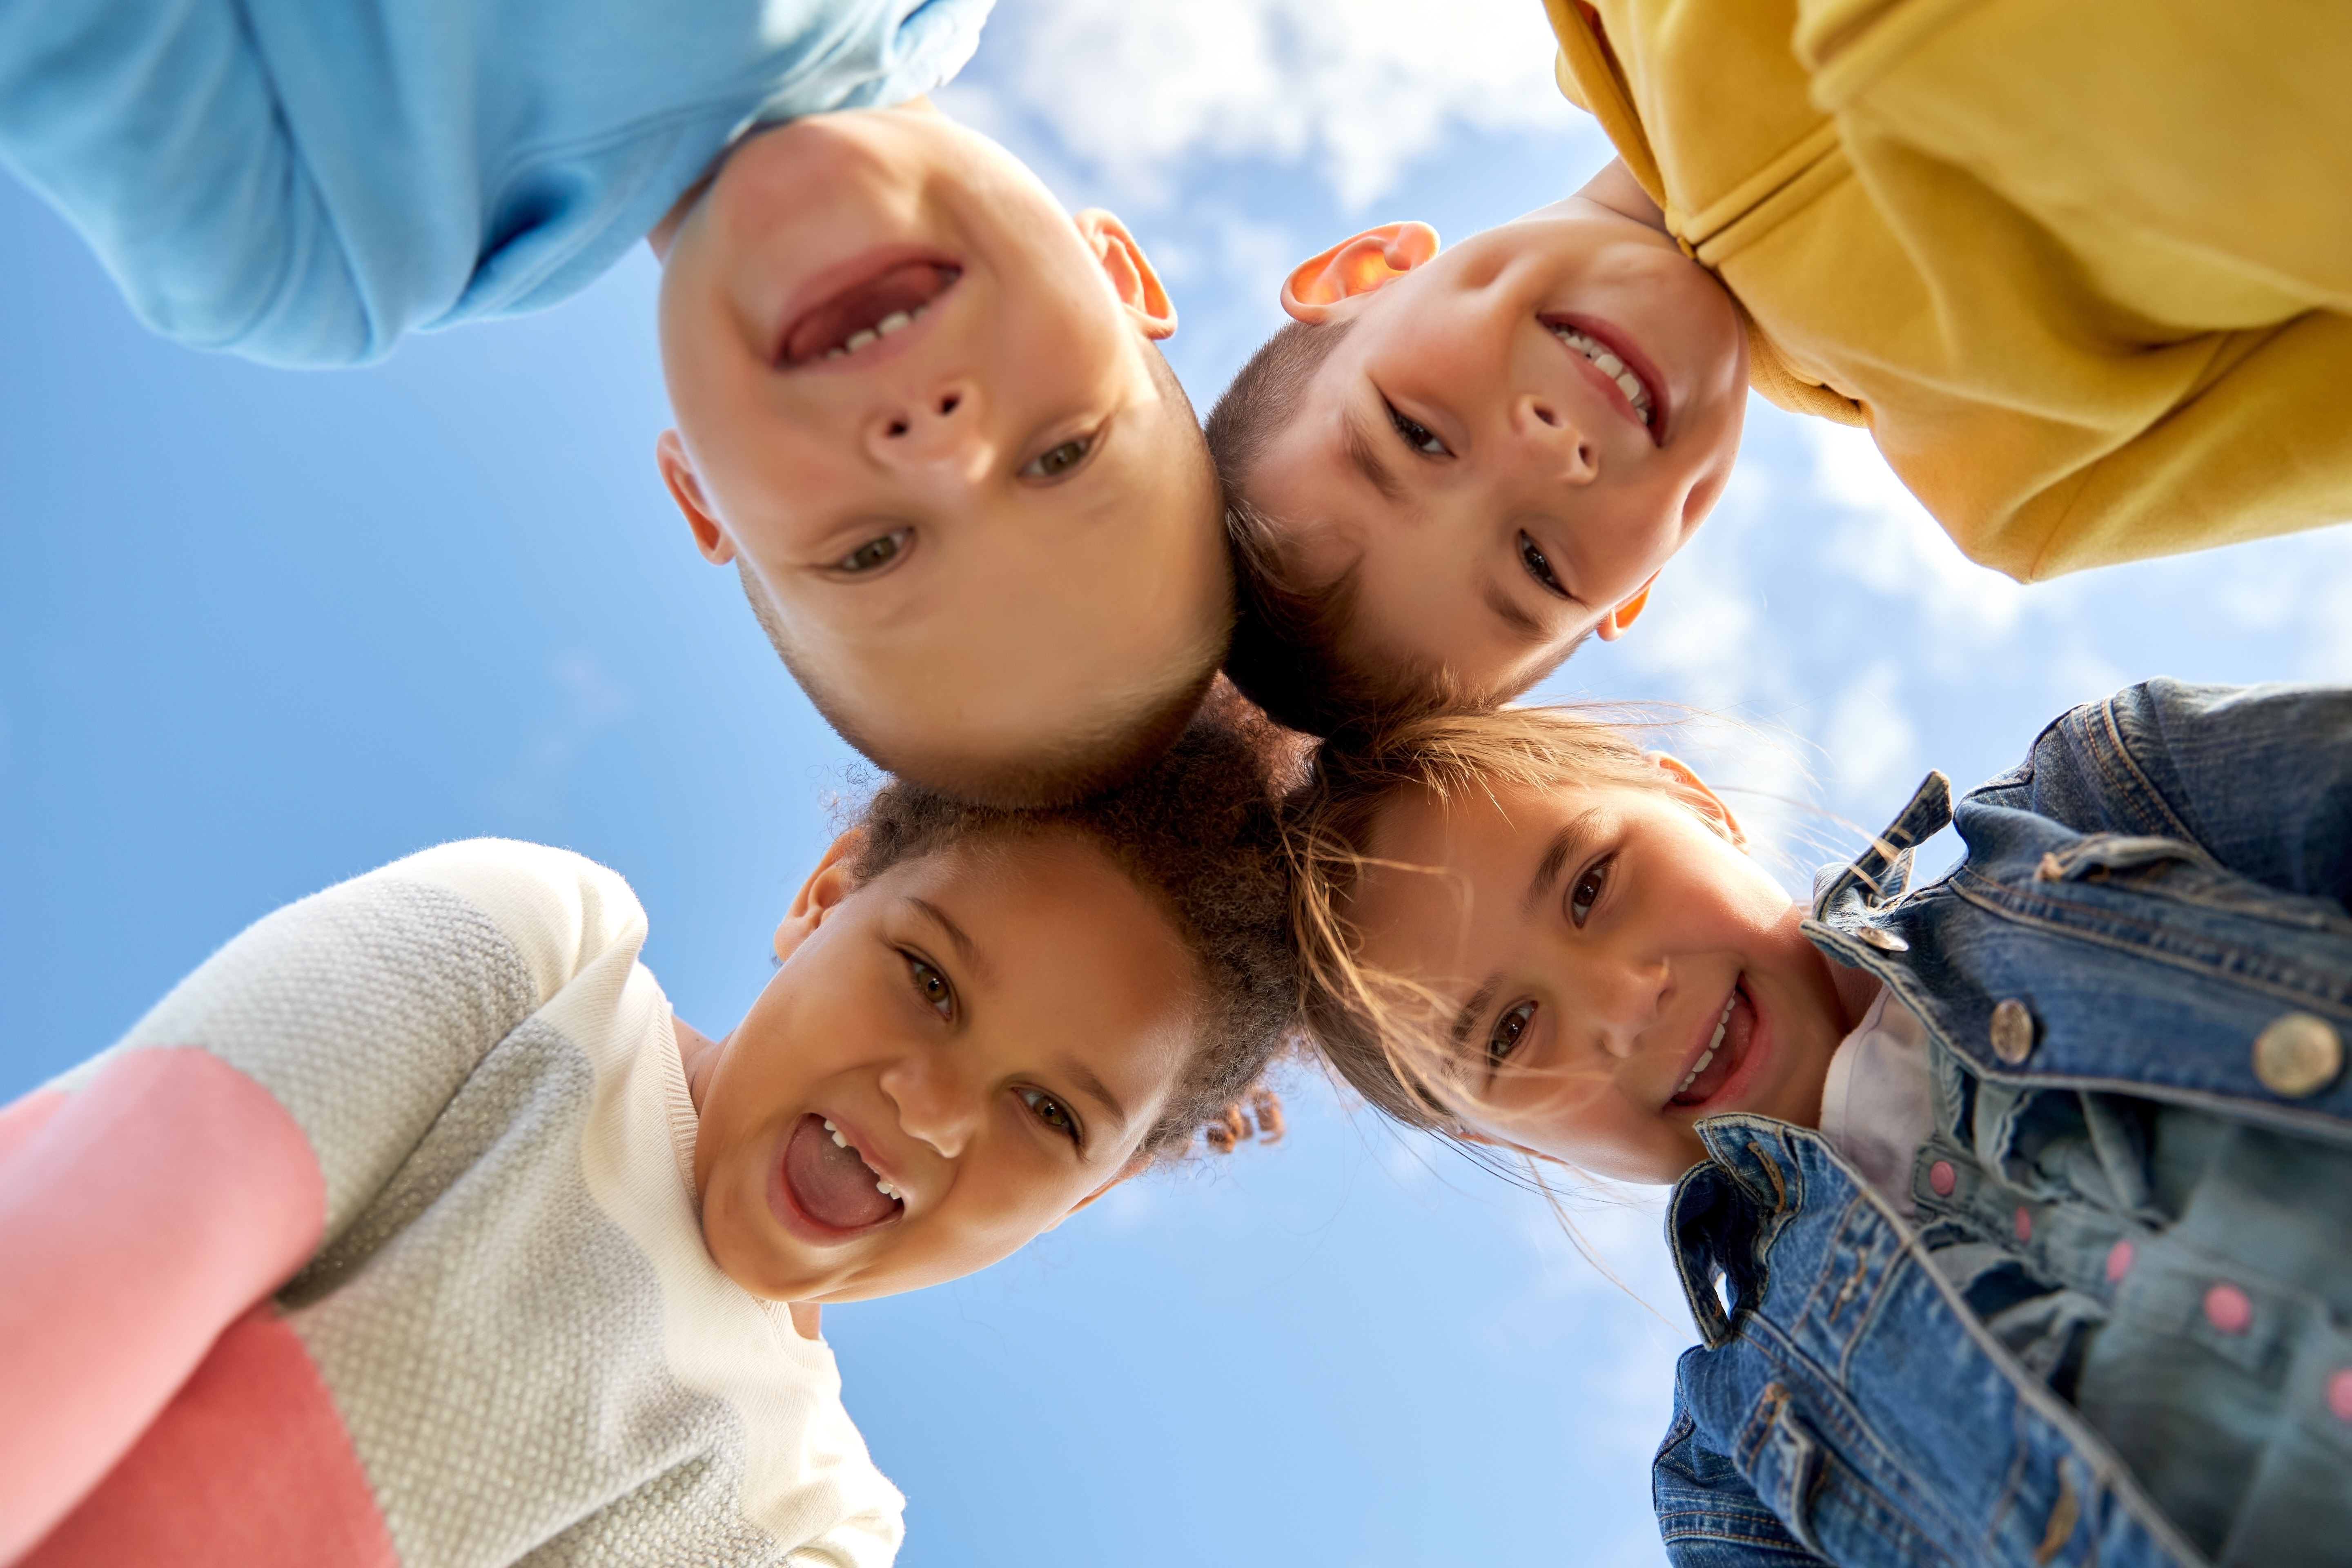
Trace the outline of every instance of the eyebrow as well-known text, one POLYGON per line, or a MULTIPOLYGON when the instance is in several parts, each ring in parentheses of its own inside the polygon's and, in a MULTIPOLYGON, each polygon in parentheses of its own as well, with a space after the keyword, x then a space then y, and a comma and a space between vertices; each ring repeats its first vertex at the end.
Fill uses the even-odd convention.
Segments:
POLYGON ((1403 499, 1405 489, 1378 456, 1372 437, 1358 410, 1351 407, 1341 411, 1341 428, 1343 447, 1350 462, 1366 480, 1384 498, 1392 501, 1403 499))
POLYGON ((1552 637, 1550 630, 1519 605, 1501 585, 1489 578, 1482 585, 1482 599, 1517 640, 1528 645, 1549 643, 1552 637))
POLYGON ((1538 861, 1522 902, 1523 912, 1531 916, 1544 900, 1570 859, 1590 844, 1593 837, 1593 824, 1600 807, 1590 808, 1567 823, 1551 839, 1538 861))
POLYGON ((992 983, 994 973, 974 941, 940 908, 925 899, 910 895, 904 900, 925 915, 944 932, 965 964, 982 981, 992 983))
POLYGON ((1084 1093, 1107 1111, 1115 1125, 1108 1135, 1114 1137, 1124 1131, 1130 1121, 1130 1117, 1125 1106, 1087 1063, 1074 1057, 1065 1057, 1057 1064, 1058 1068, 1084 1093))

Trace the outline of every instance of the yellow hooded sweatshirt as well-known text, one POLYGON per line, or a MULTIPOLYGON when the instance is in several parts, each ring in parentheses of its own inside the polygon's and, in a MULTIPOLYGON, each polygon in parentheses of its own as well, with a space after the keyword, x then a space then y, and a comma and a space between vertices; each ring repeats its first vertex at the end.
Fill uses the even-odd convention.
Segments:
POLYGON ((1717 275, 1747 313, 1754 387, 1780 406, 1866 425, 1893 468, 1969 556, 2023 581, 2352 520, 2352 3, 2318 0, 1549 0, 1562 91, 1596 116, 1685 251, 1717 275))

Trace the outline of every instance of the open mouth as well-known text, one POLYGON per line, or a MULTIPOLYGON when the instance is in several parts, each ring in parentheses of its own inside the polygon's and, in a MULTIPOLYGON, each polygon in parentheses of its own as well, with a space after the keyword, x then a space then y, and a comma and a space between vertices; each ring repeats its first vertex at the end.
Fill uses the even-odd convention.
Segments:
POLYGON ((894 1220, 905 1212, 903 1199, 889 1183, 879 1177, 831 1121, 810 1112, 801 1119, 786 1146, 782 1161, 783 1185, 798 1213, 822 1229, 847 1234, 867 1230, 894 1220))
POLYGON ((1654 443, 1663 445, 1666 411, 1661 383, 1654 366, 1618 334, 1595 322, 1545 317, 1541 323, 1565 346, 1580 356, 1614 386, 1638 422, 1647 428, 1654 443))
POLYGON ((1703 1107, 1721 1094, 1747 1065, 1757 1032, 1758 1014, 1742 979, 1724 1005, 1707 1044, 1686 1071, 1668 1103, 1678 1110, 1703 1107))
POLYGON ((912 325, 936 300, 961 277, 961 268, 951 263, 931 258, 898 259, 844 286, 797 316, 782 333, 777 360, 785 368, 797 368, 815 362, 850 359, 912 325))

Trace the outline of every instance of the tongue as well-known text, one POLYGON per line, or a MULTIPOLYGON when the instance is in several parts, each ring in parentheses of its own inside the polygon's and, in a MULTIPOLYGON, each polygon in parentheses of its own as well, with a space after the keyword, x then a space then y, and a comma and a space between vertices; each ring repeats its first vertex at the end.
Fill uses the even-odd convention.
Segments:
POLYGON ((846 1231, 862 1228, 892 1215, 898 1206, 896 1201, 877 1190, 876 1174, 851 1148, 836 1145, 817 1115, 804 1116, 785 1151, 782 1173, 801 1211, 822 1225, 846 1231))
POLYGON ((846 289, 807 312, 791 328, 782 355, 787 364, 802 364, 844 344, 855 332, 872 328, 895 311, 911 312, 926 305, 961 276, 955 268, 926 261, 905 263, 846 289))
POLYGON ((1717 1047, 1709 1064, 1685 1089, 1675 1096, 1675 1104, 1688 1106, 1703 1104, 1718 1092, 1742 1061, 1753 1034, 1757 1016, 1743 989, 1736 993, 1734 1004, 1727 1020, 1723 1039, 1717 1047))

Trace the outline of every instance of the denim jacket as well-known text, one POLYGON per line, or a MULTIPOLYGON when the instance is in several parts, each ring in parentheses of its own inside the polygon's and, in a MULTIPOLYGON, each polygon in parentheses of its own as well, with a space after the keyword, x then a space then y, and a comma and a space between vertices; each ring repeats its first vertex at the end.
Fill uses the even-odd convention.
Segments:
MULTIPOLYGON (((1968 1100, 1980 1145, 1991 1109, 2062 1100, 2170 1115, 2221 1121, 2331 1160, 2352 1152, 2352 1075, 2341 1070, 2352 1016, 2352 691, 2308 688, 2223 689, 2156 680, 2070 712, 2042 733, 2024 763, 1951 805, 1948 782, 1932 774, 1872 851, 1821 880, 1806 933, 1831 958, 1871 972, 1919 1016, 1940 1062, 1939 1118, 1968 1100), (1927 888, 1908 889, 1914 847, 1955 819, 1968 851, 1962 864, 1927 888)), ((1671 1561, 1693 1568, 1825 1560, 1840 1563, 2188 1565, 2213 1559, 2158 1505, 2113 1444, 1988 1321, 1999 1316, 1934 1247, 1967 1217, 1972 1181, 2009 1182, 2020 1166, 1992 1148, 1981 1172, 1969 1159, 1969 1126, 1943 1124, 1919 1161, 1919 1228, 1911 1227, 1812 1131, 1741 1113, 1698 1124, 1709 1156, 1675 1186, 1667 1236, 1703 1342, 1682 1358, 1673 1423, 1654 1463, 1654 1499, 1671 1561)), ((2234 1337, 2207 1328, 2192 1299, 2173 1324, 2236 1353, 2329 1357, 2300 1413, 2322 1448, 2291 1481, 2325 1514, 2352 1509, 2352 1416, 2326 1399, 2352 1394, 2352 1343, 2326 1311, 2290 1342, 2267 1296, 2203 1305, 2234 1337)), ((2130 1262, 2128 1200, 2110 1213, 2036 1204, 2030 1178, 2017 1175, 2016 1250, 2038 1267, 2043 1246, 2130 1262)), ((2230 1562, 2288 1561, 2236 1538, 2214 1555, 2230 1562)), ((2117 1296, 2115 1263, 2072 1296, 2117 1296)))

